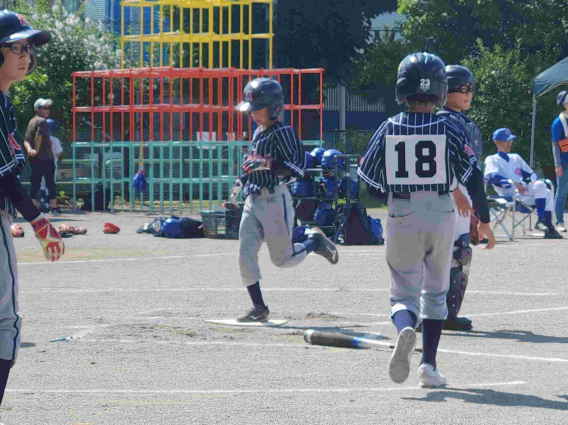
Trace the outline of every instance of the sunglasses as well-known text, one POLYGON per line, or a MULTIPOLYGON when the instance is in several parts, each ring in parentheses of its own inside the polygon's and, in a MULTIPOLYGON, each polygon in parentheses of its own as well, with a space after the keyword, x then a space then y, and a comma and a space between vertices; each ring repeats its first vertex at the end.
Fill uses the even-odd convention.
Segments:
POLYGON ((49 110, 51 108, 48 106, 40 106, 36 109, 45 109, 49 110))
POLYGON ((473 82, 460 86, 456 87, 449 90, 449 93, 461 92, 462 93, 470 93, 474 92, 475 87, 473 82))
POLYGON ((2 46, 10 49, 12 53, 19 55, 25 52, 31 55, 35 53, 35 48, 36 48, 34 44, 23 45, 21 44, 16 43, 14 44, 9 44, 2 46))

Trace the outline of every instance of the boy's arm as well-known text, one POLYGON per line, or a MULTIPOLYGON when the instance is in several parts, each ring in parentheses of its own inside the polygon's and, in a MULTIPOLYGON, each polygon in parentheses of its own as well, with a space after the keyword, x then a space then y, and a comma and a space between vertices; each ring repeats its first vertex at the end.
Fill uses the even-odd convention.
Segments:
POLYGON ((272 168, 278 175, 283 177, 291 174, 296 177, 304 177, 305 159, 302 145, 294 130, 290 126, 285 126, 272 133, 277 140, 276 145, 278 148, 278 157, 272 167, 272 168))

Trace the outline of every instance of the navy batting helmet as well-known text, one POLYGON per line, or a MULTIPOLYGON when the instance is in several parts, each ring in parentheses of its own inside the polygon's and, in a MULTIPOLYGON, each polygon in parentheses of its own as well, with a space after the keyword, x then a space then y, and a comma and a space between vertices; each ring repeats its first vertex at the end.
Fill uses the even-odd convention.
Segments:
MULTIPOLYGON (((50 41, 51 37, 51 32, 39 30, 34 30, 26 19, 26 18, 19 14, 8 10, 4 10, 0 12, 0 45, 5 46, 26 39, 35 46, 40 46, 50 41)), ((30 58, 30 62, 27 74, 30 74, 37 67, 37 57, 35 51, 29 52, 30 58)), ((4 55, 0 52, 0 67, 4 62, 4 55)))
POLYGON ((467 84, 471 84, 471 91, 475 90, 474 89, 474 78, 472 73, 467 67, 460 65, 448 65, 445 69, 447 74, 448 86, 449 92, 461 92, 461 87, 467 84))
POLYGON ((237 110, 249 114, 254 111, 260 110, 268 107, 268 114, 270 119, 276 119, 282 110, 284 105, 282 88, 277 81, 269 78, 256 78, 248 83, 244 90, 243 97, 243 101, 237 105, 237 110))
MULTIPOLYGON (((344 155, 339 150, 335 149, 327 149, 320 160, 322 168, 327 169, 333 169, 334 165, 334 157, 338 155, 344 155)), ((337 160, 337 164, 339 169, 343 169, 344 164, 344 160, 342 158, 337 160)))
POLYGON ((448 85, 444 62, 437 56, 433 54, 425 52, 418 52, 406 56, 401 62, 398 69, 396 87, 396 96, 398 104, 404 103, 409 96, 416 95, 429 95, 433 96, 437 99, 435 103, 441 106, 445 104, 447 96, 448 85))
POLYGON ((316 148, 315 148, 311 151, 310 155, 315 158, 316 162, 315 166, 321 164, 321 160, 326 150, 324 148, 318 147, 316 148))
POLYGON ((46 120, 50 133, 53 134, 57 132, 58 126, 57 128, 57 123, 52 119, 50 118, 46 120))

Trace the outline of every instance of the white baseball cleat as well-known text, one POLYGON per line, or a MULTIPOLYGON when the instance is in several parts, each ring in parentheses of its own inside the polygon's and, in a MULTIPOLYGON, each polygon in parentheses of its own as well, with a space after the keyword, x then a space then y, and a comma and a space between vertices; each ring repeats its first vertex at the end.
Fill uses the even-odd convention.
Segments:
POLYGON ((431 388, 443 386, 447 384, 446 378, 440 373, 438 369, 427 363, 423 363, 418 367, 419 386, 422 388, 431 388))
POLYGON ((564 224, 565 223, 559 223, 557 226, 557 230, 560 232, 567 232, 567 230, 564 224))
POLYGON ((405 382, 409 375, 410 369, 410 361, 416 345, 416 333, 414 328, 410 327, 406 327, 401 332, 398 337, 389 365, 389 374, 392 381, 398 384, 405 382))

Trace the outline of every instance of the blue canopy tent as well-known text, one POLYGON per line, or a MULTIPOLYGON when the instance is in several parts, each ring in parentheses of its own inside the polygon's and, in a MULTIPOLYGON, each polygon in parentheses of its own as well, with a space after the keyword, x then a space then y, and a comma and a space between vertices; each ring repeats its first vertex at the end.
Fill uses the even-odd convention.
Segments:
POLYGON ((563 84, 568 84, 568 57, 567 57, 544 71, 537 76, 535 78, 532 85, 533 101, 532 127, 531 136, 530 166, 534 167, 534 150, 536 126, 537 103, 537 99, 563 84))

